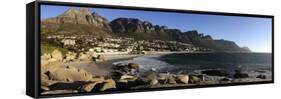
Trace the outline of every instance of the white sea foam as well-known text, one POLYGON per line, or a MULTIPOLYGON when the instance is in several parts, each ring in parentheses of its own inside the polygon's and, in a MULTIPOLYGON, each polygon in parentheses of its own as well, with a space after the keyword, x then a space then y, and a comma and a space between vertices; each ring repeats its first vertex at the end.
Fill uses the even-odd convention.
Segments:
MULTIPOLYGON (((242 66, 236 66, 218 67, 210 67, 206 66, 202 67, 198 65, 199 66, 188 66, 183 64, 181 65, 177 64, 177 65, 170 64, 166 62, 159 59, 160 55, 148 55, 144 56, 140 56, 129 60, 121 61, 113 63, 114 64, 120 64, 136 63, 140 65, 140 71, 144 73, 147 71, 152 71, 150 70, 162 72, 164 71, 168 71, 170 72, 174 70, 178 70, 178 72, 183 71, 188 71, 189 74, 201 74, 201 71, 212 69, 222 69, 227 71, 230 75, 234 75, 234 70, 239 69, 239 68, 243 70, 242 72, 249 74, 249 78, 255 78, 259 75, 265 75, 265 76, 270 78, 271 76, 271 71, 269 70, 260 69, 265 72, 264 73, 260 73, 256 71, 263 66, 265 65, 263 64, 256 64, 253 66, 244 65, 242 66)), ((216 81, 226 77, 220 76, 212 76, 206 75, 206 80, 212 81, 216 81)), ((227 76, 230 77, 232 76, 227 76)))
POLYGON ((139 64, 140 66, 141 71, 147 71, 155 69, 156 71, 164 68, 171 67, 174 65, 171 65, 163 61, 156 59, 160 56, 140 56, 142 57, 137 57, 130 60, 121 61, 113 63, 114 64, 120 64, 135 63, 139 64))

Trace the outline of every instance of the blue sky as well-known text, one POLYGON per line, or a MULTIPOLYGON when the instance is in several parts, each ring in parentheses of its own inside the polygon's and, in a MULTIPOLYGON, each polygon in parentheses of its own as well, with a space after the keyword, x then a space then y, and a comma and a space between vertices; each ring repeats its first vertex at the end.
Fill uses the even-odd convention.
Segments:
MULTIPOLYGON (((257 52, 271 52, 271 23, 271 19, 267 18, 240 17, 236 16, 227 16, 215 15, 193 14, 180 13, 162 12, 142 11, 130 10, 110 9, 102 8, 91 8, 91 11, 97 13, 102 16, 106 18, 110 21, 120 17, 137 18, 144 21, 148 21, 154 24, 163 25, 167 26, 170 28, 176 28, 182 31, 197 30, 197 31, 206 35, 211 35, 215 39, 221 39, 230 40, 236 42, 239 46, 244 47, 244 46, 249 47, 252 51, 257 52)), ((50 17, 54 17, 61 14, 65 11, 70 8, 75 8, 73 7, 64 6, 60 6, 43 5, 41 8, 41 19, 43 20, 50 17)))

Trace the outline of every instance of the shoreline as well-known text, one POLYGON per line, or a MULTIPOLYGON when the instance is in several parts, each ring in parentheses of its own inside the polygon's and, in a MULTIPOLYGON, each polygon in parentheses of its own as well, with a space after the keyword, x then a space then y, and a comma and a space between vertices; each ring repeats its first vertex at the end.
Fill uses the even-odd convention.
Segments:
POLYGON ((84 61, 69 62, 61 65, 64 66, 68 66, 66 65, 75 66, 77 68, 86 70, 87 71, 94 75, 99 76, 109 76, 112 69, 113 63, 116 62, 126 60, 132 59, 138 57, 142 55, 104 55, 105 60, 100 62, 84 61))

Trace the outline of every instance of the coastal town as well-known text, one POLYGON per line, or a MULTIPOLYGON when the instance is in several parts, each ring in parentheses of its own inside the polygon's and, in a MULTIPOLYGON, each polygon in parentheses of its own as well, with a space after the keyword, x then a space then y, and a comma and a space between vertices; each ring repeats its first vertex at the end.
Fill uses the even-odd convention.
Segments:
POLYGON ((42 39, 42 40, 53 44, 54 45, 61 46, 66 49, 70 51, 77 52, 89 52, 99 54, 147 54, 151 52, 177 52, 181 51, 188 52, 205 51, 205 52, 209 51, 209 52, 213 50, 205 48, 200 47, 196 47, 191 44, 174 41, 153 40, 135 40, 134 38, 118 37, 101 37, 97 38, 93 37, 90 35, 68 36, 62 35, 50 35, 40 39, 42 39))

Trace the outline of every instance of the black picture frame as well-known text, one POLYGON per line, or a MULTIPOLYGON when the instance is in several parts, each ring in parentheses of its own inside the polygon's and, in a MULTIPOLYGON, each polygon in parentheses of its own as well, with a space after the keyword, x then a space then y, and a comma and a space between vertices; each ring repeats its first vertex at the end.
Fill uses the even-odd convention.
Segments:
POLYGON ((108 94, 121 93, 137 92, 150 91, 154 91, 169 90, 180 89, 203 88, 217 87, 230 86, 244 85, 261 84, 265 84, 274 83, 274 16, 272 15, 247 14, 237 13, 215 12, 204 11, 184 10, 173 9, 157 8, 136 7, 130 6, 103 5, 99 4, 78 3, 66 2, 43 1, 38 1, 36 2, 32 2, 27 4, 26 7, 26 45, 27 43, 26 52, 26 94, 29 96, 36 98, 41 98, 58 97, 88 95, 108 94), (148 11, 167 12, 188 13, 203 14, 212 15, 235 16, 251 17, 264 18, 268 18, 272 19, 272 75, 272 81, 257 82, 241 83, 222 84, 214 85, 187 86, 180 87, 176 87, 147 89, 139 89, 127 91, 114 91, 108 92, 86 93, 77 93, 67 94, 45 95, 40 95, 40 6, 43 5, 54 5, 65 6, 88 7, 102 8, 121 9, 139 10, 148 11))

